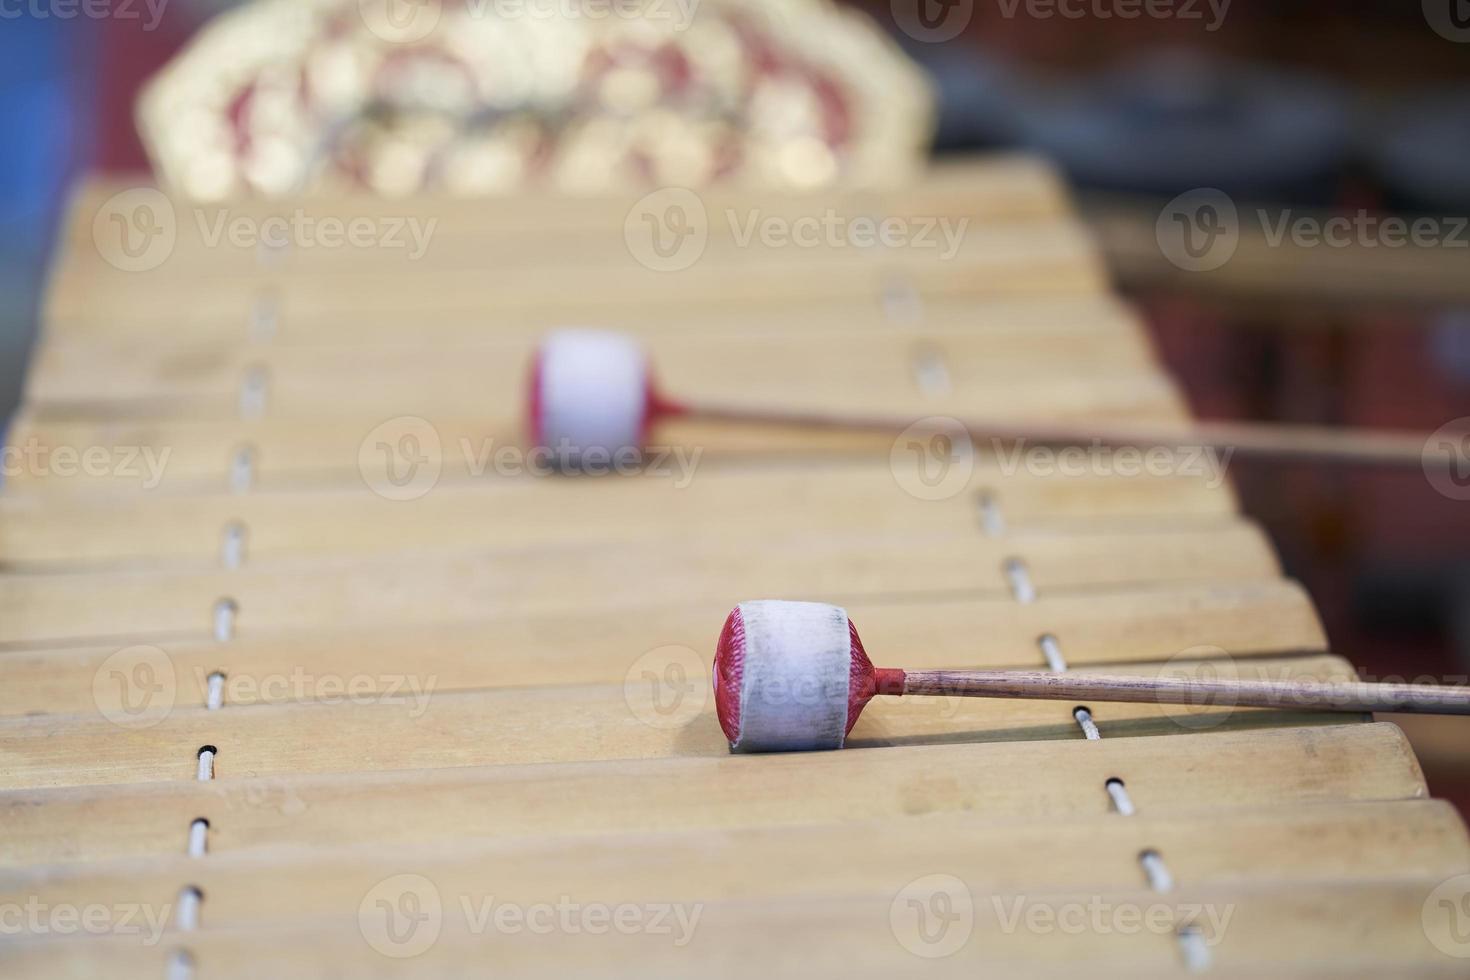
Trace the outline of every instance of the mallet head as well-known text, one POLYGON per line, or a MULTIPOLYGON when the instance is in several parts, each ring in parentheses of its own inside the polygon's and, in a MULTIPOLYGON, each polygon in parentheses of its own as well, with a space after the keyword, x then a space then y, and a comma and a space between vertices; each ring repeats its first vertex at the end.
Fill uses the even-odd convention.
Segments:
POLYGON ((589 329, 564 329, 548 334, 537 350, 530 380, 529 403, 530 433, 533 445, 550 451, 556 464, 569 468, 632 457, 641 452, 656 405, 651 371, 645 353, 634 340, 617 332, 589 329))
POLYGON ((767 600, 743 603, 730 614, 719 637, 714 664, 714 687, 718 717, 733 751, 748 752, 840 749, 863 708, 876 692, 876 673, 844 608, 820 603, 767 600))

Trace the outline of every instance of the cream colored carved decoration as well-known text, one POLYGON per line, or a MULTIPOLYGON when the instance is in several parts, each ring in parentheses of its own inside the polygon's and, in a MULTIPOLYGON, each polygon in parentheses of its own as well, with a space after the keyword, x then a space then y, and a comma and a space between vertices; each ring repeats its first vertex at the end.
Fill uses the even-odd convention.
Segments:
POLYGON ((928 145, 933 99, 923 74, 865 16, 818 0, 259 0, 216 19, 146 89, 139 105, 139 126, 161 179, 195 199, 352 189, 397 195, 425 190, 467 195, 499 193, 527 187, 590 192, 643 185, 740 183, 804 189, 834 183, 883 185, 913 178, 928 145))

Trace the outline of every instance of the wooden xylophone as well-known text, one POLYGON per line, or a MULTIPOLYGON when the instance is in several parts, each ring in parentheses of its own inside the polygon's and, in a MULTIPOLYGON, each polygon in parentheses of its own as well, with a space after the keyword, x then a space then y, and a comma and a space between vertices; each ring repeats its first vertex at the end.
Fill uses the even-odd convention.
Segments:
POLYGON ((0 515, 0 753, 4 773, 0 969, 7 977, 792 976, 1463 977, 1470 948, 1470 844, 1455 810, 1434 799, 1400 730, 1369 717, 1203 704, 1087 704, 936 697, 874 700, 840 752, 732 756, 716 719, 709 664, 724 615, 748 598, 839 602, 871 643, 916 669, 991 668, 1254 679, 1347 679, 1303 590, 1282 576, 1268 540, 1239 512, 1218 458, 975 444, 929 425, 902 436, 662 422, 641 464, 598 474, 553 474, 526 450, 525 382, 536 341, 549 327, 592 323, 635 334, 686 391, 853 412, 1187 424, 1188 412, 1047 168, 1023 158, 943 164, 911 187, 802 194, 706 191, 690 198, 306 199, 198 205, 100 181, 80 191, 64 236, 24 405, 9 432, 0 515), (742 232, 753 220, 768 229, 819 228, 815 245, 742 232), (913 240, 941 218, 960 230, 949 252, 913 240), (909 238, 854 244, 855 230, 886 219, 909 238), (417 221, 422 251, 386 241, 417 221), (332 245, 331 221, 362 236, 332 245))

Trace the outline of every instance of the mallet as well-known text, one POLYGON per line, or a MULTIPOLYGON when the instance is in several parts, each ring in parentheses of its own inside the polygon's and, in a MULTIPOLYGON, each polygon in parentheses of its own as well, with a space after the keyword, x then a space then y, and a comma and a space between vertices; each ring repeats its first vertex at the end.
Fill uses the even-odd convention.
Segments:
POLYGON ((754 752, 839 749, 865 706, 876 695, 921 695, 1062 700, 1089 702, 1150 702, 1166 704, 1224 703, 1231 706, 1351 712, 1391 712, 1470 715, 1470 689, 1446 686, 1351 682, 1211 680, 1019 671, 911 671, 873 667, 844 608, 820 603, 767 600, 743 603, 731 612, 718 639, 713 678, 718 719, 733 751, 754 752))
MULTIPOLYGON (((899 418, 785 410, 770 407, 727 405, 667 397, 658 391, 651 366, 642 348, 633 339, 613 331, 567 329, 550 333, 538 347, 532 371, 529 412, 532 443, 550 451, 561 465, 575 470, 592 451, 607 460, 642 451, 652 425, 660 419, 679 417, 744 424, 764 424, 901 433, 914 421, 899 418)), ((1097 444, 1119 447, 1213 448, 1257 456, 1367 464, 1415 466, 1437 465, 1438 456, 1425 454, 1426 436, 1415 433, 1250 423, 1197 423, 1185 430, 1126 424, 1105 425, 971 419, 961 423, 972 436, 1060 445, 1097 444)))

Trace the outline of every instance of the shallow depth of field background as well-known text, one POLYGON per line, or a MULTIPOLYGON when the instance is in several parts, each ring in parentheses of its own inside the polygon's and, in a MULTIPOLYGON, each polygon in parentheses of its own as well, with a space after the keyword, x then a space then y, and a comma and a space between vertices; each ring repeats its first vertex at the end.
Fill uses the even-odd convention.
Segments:
MULTIPOLYGON (((1375 261, 1363 248, 1341 250, 1341 269, 1306 287, 1292 279, 1292 250, 1282 251, 1279 282, 1240 284, 1180 270, 1127 232, 1151 224, 1167 200, 1194 187, 1222 185, 1242 202, 1294 213, 1426 214, 1447 226, 1470 213, 1470 5, 1463 0, 1237 3, 1177 0, 1165 16, 1122 16, 1145 5, 1125 0, 924 0, 932 23, 962 15, 961 28, 947 41, 905 35, 887 1, 866 0, 862 5, 936 76, 943 100, 938 152, 1030 145, 1063 161, 1110 253, 1122 289, 1148 314, 1162 354, 1202 416, 1405 427, 1431 431, 1470 412, 1470 238, 1440 246, 1435 261, 1459 258, 1459 281, 1344 299, 1334 282, 1353 283, 1352 263, 1375 261), (1219 135, 1261 131, 1256 112, 1269 103, 1302 119, 1272 140, 1219 135)), ((0 4, 0 254, 0 400, 8 413, 17 400, 52 236, 70 181, 85 171, 140 172, 146 164, 131 123, 135 89, 225 0, 133 0, 131 17, 61 16, 71 3, 0 4)), ((1290 574, 1303 580, 1319 604, 1336 649, 1375 677, 1470 673, 1470 504, 1434 490, 1421 475, 1237 463, 1233 470, 1246 510, 1268 526, 1290 574)), ((1436 793, 1470 804, 1470 728, 1419 736, 1417 745, 1436 793)))

